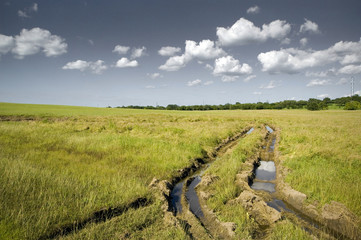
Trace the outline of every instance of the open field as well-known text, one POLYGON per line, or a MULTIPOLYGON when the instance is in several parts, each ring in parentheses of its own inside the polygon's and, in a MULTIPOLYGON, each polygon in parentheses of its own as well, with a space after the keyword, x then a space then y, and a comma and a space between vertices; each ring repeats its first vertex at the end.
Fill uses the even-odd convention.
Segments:
MULTIPOLYGON (((342 203, 357 216, 361 218, 361 111, 330 110, 319 112, 312 112, 305 110, 222 111, 192 112, 94 108, 0 103, 0 214, 0 239, 38 239, 51 233, 63 226, 88 219, 98 210, 110 208, 122 209, 118 215, 107 221, 87 223, 81 230, 59 238, 70 239, 118 239, 124 238, 165 239, 170 238, 183 239, 188 237, 181 227, 164 225, 161 204, 148 185, 154 178, 171 181, 178 174, 178 170, 189 166, 194 159, 203 157, 223 140, 250 126, 256 126, 256 130, 246 138, 241 139, 233 151, 216 160, 208 171, 221 177, 211 188, 218 193, 216 197, 209 199, 208 206, 219 213, 218 218, 223 221, 234 221, 237 225, 236 233, 245 238, 251 238, 252 221, 241 207, 230 207, 226 203, 238 195, 242 190, 231 184, 245 159, 254 155, 261 140, 261 126, 265 123, 280 128, 279 158, 288 169, 286 180, 293 188, 306 194, 309 202, 318 201, 321 205, 334 201, 342 203), (130 206, 141 199, 145 200, 136 208, 130 206)), ((284 233, 292 233, 299 238, 309 239, 307 235, 298 227, 287 222, 276 227, 272 236, 275 240, 284 233)))

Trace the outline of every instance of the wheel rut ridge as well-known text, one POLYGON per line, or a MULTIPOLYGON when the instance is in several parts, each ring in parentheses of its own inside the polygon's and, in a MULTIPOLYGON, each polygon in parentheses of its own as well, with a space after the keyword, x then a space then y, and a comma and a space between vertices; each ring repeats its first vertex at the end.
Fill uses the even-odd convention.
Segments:
POLYGON ((65 236, 81 230, 85 228, 88 224, 93 223, 98 223, 105 222, 113 218, 121 215, 130 209, 136 209, 150 205, 152 202, 152 200, 145 198, 138 198, 128 205, 116 207, 111 207, 97 211, 93 213, 87 218, 83 220, 76 221, 72 223, 59 227, 51 232, 40 237, 39 240, 52 239, 61 236, 65 236))
MULTIPOLYGON (((246 134, 253 126, 248 126, 242 130, 231 137, 228 137, 215 147, 213 151, 208 154, 205 150, 202 157, 193 159, 191 165, 182 169, 178 170, 178 174, 169 181, 165 180, 161 180, 154 178, 149 185, 149 189, 150 188, 156 191, 157 198, 161 200, 162 204, 162 210, 164 214, 164 220, 168 225, 181 227, 186 234, 190 239, 196 239, 189 230, 192 226, 185 220, 183 220, 175 216, 175 214, 172 209, 172 206, 170 194, 174 187, 177 183, 184 180, 192 174, 203 167, 206 164, 216 159, 220 155, 226 151, 232 144, 234 142, 246 135, 246 134)), ((207 233, 210 231, 202 225, 207 233)), ((212 236, 208 236, 212 238, 212 236)))

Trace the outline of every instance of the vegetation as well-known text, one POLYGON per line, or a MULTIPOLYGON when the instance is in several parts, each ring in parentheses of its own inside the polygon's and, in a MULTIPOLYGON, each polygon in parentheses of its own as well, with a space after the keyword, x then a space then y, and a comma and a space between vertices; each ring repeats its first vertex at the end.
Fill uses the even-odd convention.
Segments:
POLYGON ((347 102, 345 105, 344 109, 347 110, 356 110, 361 109, 361 105, 360 102, 354 101, 349 101, 351 102, 347 102))
MULTIPOLYGON (((175 104, 170 104, 166 107, 160 106, 137 106, 129 105, 131 106, 116 107, 119 108, 142 109, 174 110, 193 111, 220 110, 235 110, 239 109, 246 110, 276 109, 303 109, 305 108, 312 111, 319 110, 324 110, 330 107, 339 109, 347 103, 351 101, 355 101, 361 103, 361 96, 355 95, 351 97, 347 97, 337 98, 332 100, 327 97, 322 100, 311 98, 307 101, 303 100, 295 101, 297 100, 285 100, 280 102, 270 103, 266 102, 248 103, 241 103, 237 102, 234 104, 229 103, 222 105, 199 105, 183 106, 179 106, 175 104)), ((110 108, 110 106, 107 107, 110 108)))
MULTIPOLYGON (((182 239, 186 237, 182 229, 175 227, 169 228, 163 224, 160 204, 148 186, 153 177, 170 180, 180 169, 190 165, 190 161, 213 149, 220 141, 248 126, 267 123, 280 129, 281 139, 279 144, 280 158, 290 170, 286 180, 292 187, 308 195, 310 201, 316 200, 323 204, 334 200, 344 204, 361 218, 361 147, 361 111, 332 110, 313 112, 302 110, 226 111, 194 112, 173 111, 95 108, 0 103, 0 210, 0 239, 36 239, 66 224, 84 219, 100 209, 112 207, 125 207, 140 197, 148 199, 149 205, 138 209, 129 209, 119 216, 105 222, 89 224, 82 230, 63 238, 68 239, 88 239, 147 238, 162 239, 169 238, 182 239)), ((234 221, 241 227, 237 235, 246 237, 252 224, 245 211, 240 206, 231 206, 225 203, 241 191, 232 183, 241 163, 252 154, 260 139, 259 128, 240 142, 236 149, 215 162, 208 170, 220 176, 220 180, 211 185, 212 190, 218 191, 220 195, 209 199, 208 205, 217 211, 221 220, 234 221)), ((300 230, 289 226, 291 234, 300 230)))

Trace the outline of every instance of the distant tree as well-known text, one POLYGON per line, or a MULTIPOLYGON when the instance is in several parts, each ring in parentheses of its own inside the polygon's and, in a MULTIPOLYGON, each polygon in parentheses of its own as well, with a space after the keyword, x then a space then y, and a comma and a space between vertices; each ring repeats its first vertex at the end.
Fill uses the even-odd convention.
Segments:
POLYGON ((351 102, 347 102, 345 105, 344 109, 347 110, 356 110, 361 109, 361 105, 360 102, 354 101, 349 101, 351 102))
POLYGON ((322 101, 317 99, 311 98, 308 101, 308 102, 306 106, 307 109, 311 111, 321 110, 322 108, 321 103, 322 101))

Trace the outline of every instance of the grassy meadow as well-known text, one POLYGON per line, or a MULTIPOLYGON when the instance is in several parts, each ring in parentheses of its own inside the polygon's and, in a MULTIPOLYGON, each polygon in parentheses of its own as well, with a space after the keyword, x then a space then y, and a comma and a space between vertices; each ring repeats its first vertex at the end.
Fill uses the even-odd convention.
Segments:
MULTIPOLYGON (((160 204, 148 187, 153 178, 172 180, 179 169, 190 165, 192 159, 203 156, 205 152, 210 151, 222 140, 248 127, 268 123, 281 129, 280 158, 290 170, 286 180, 292 187, 308 195, 311 201, 316 200, 323 204, 332 200, 341 202, 361 218, 361 111, 332 110, 313 112, 302 110, 221 111, 193 112, 98 108, 0 103, 0 239, 36 239, 64 225, 87 218, 94 212, 104 208, 126 206, 138 198, 147 198, 151 204, 137 209, 130 209, 123 214, 106 222, 89 224, 82 230, 63 237, 65 239, 117 239, 121 238, 142 239, 183 239, 187 237, 180 228, 164 226, 160 204)), ((233 152, 216 161, 209 170, 224 177, 212 187, 219 192, 218 196, 209 200, 209 206, 219 212, 219 219, 237 222, 239 235, 246 238, 249 234, 246 229, 253 223, 242 208, 233 209, 224 203, 240 192, 232 183, 241 163, 253 154, 260 140, 260 129, 256 128, 252 134, 241 140, 233 152), (235 211, 239 212, 240 219, 236 219, 235 211)), ((285 228, 292 229, 299 234, 300 230, 288 223, 276 229, 275 236, 285 228)))

